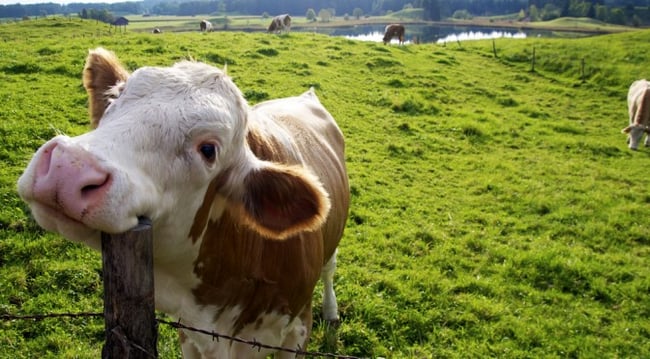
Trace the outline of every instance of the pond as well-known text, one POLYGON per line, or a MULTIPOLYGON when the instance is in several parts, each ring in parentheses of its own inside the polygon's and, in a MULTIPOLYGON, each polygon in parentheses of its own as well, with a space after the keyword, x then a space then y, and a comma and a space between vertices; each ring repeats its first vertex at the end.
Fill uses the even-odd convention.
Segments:
MULTIPOLYGON (((406 25, 405 43, 440 43, 497 38, 516 38, 539 37, 578 37, 591 36, 593 35, 576 32, 562 32, 547 30, 523 29, 488 27, 450 26, 412 25, 406 25)), ((340 36, 355 40, 378 42, 382 42, 385 25, 360 25, 358 26, 331 28, 317 28, 300 30, 326 34, 333 36, 340 36)), ((397 39, 393 39, 392 42, 397 42, 397 39)))

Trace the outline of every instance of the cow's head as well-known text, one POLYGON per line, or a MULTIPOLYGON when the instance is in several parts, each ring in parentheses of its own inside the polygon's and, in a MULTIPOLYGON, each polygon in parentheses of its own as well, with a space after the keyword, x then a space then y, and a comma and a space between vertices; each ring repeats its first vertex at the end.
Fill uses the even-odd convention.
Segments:
POLYGON ((632 124, 622 130, 621 132, 628 135, 628 147, 633 150, 637 149, 642 137, 644 133, 648 133, 650 132, 646 126, 638 124, 632 124))
POLYGON ((37 222, 45 228, 98 248, 100 231, 111 233, 123 232, 135 226, 141 215, 153 220, 155 241, 162 234, 166 240, 186 240, 199 212, 213 220, 226 210, 245 225, 272 239, 282 239, 299 231, 313 229, 321 224, 329 209, 329 200, 319 181, 306 169, 262 161, 254 156, 245 142, 249 107, 239 90, 222 71, 202 63, 185 61, 168 68, 146 67, 129 74, 112 53, 100 48, 89 52, 84 71, 83 83, 89 95, 89 109, 93 130, 78 137, 58 136, 49 141, 38 150, 18 182, 19 194, 30 206, 37 222))
POLYGON ((277 19, 273 19, 270 24, 267 30, 270 33, 275 31, 278 30, 278 24, 276 20, 277 19))

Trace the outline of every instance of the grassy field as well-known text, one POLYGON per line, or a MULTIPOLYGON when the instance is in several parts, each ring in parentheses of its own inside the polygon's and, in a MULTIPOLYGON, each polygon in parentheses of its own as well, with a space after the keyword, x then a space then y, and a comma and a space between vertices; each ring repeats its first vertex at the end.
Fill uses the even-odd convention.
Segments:
MULTIPOLYGON (((238 32, 149 34, 145 33, 108 34, 105 27, 94 22, 46 19, 0 25, 0 216, 0 315, 102 312, 100 254, 38 229, 15 193, 15 183, 36 147, 60 131, 74 136, 88 130, 86 99, 80 76, 87 50, 101 45, 114 51, 131 70, 144 65, 168 65, 188 57, 220 66, 227 62, 228 71, 250 102, 298 94, 313 86, 345 133, 352 198, 350 216, 340 250, 336 285, 342 322, 332 342, 320 319, 320 293, 315 293, 315 329, 309 349, 366 357, 403 358, 650 358, 650 227, 644 222, 650 208, 650 177, 645 173, 650 159, 650 149, 628 150, 621 129, 627 125, 626 92, 632 81, 649 76, 650 30, 578 39, 502 39, 442 45, 389 46, 307 33, 283 35, 238 32)), ((0 320, 0 358, 99 358, 104 335, 101 317, 39 320, 0 320)), ((180 358, 174 331, 162 325, 159 346, 160 358, 180 358)))
MULTIPOLYGON (((215 31, 227 29, 228 30, 266 31, 272 18, 252 15, 206 15, 195 16, 155 16, 127 15, 129 22, 128 30, 148 33, 154 28, 158 28, 164 31, 180 32, 185 31, 199 31, 199 22, 203 19, 210 21, 214 26, 215 31)), ((292 15, 292 29, 334 27, 341 27, 371 24, 384 24, 397 21, 405 23, 421 23, 422 9, 409 9, 383 16, 364 17, 357 19, 351 16, 337 16, 328 21, 311 21, 304 16, 292 15)))

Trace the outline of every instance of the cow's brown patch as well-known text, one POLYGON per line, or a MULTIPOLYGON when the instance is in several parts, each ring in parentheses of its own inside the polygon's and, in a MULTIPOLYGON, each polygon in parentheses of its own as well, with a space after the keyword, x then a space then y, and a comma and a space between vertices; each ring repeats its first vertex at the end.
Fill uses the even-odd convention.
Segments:
POLYGON ((263 136, 260 131, 253 127, 250 127, 246 137, 249 147, 256 157, 262 160, 276 162, 286 163, 289 156, 288 155, 285 148, 273 137, 263 136))
POLYGON ((209 223, 195 265, 195 273, 202 282, 193 292, 200 305, 214 305, 221 308, 239 306, 243 309, 234 326, 236 333, 246 325, 255 322, 262 313, 275 312, 293 316, 299 315, 306 304, 310 302, 312 293, 319 276, 323 259, 323 245, 320 231, 303 233, 282 241, 274 241, 265 239, 247 226, 242 226, 232 211, 226 210, 219 220, 209 223))
POLYGON ((223 184, 227 177, 228 170, 224 174, 214 179, 208 187, 204 196, 203 201, 195 216, 189 235, 193 243, 197 242, 208 222, 211 207, 216 198, 218 190, 223 184))

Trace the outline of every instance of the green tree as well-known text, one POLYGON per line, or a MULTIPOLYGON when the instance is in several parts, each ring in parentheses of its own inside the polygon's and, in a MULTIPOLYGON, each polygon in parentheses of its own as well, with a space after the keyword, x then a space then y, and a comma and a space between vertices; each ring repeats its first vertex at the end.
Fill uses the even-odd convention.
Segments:
POLYGON ((468 10, 462 9, 464 10, 457 10, 453 13, 452 18, 457 19, 465 19, 465 20, 473 18, 472 17, 468 10))
POLYGON ((316 20, 316 13, 314 9, 311 8, 307 10, 306 15, 306 19, 311 22, 317 21, 316 20))
POLYGON ((539 21, 540 17, 539 11, 537 7, 538 6, 532 5, 529 8, 529 17, 530 21, 539 21))
POLYGON ((609 10, 607 6, 603 5, 597 5, 593 8, 595 8, 595 18, 599 20, 604 22, 608 21, 609 17, 609 10))
POLYGON ((524 10, 522 8, 518 14, 517 19, 519 21, 525 20, 524 19, 526 18, 526 14, 524 10))
POLYGON ((609 17, 607 22, 620 25, 624 25, 625 23, 625 16, 624 11, 620 8, 613 8, 615 9, 611 9, 609 17))
POLYGON ((320 18, 320 21, 323 22, 328 22, 330 21, 332 16, 331 12, 327 9, 321 9, 318 14, 318 18, 320 18))
POLYGON ((555 19, 560 17, 561 15, 561 9, 558 7, 550 3, 546 3, 543 8, 541 12, 541 20, 543 21, 547 21, 555 19))
POLYGON ((360 19, 364 14, 362 9, 357 7, 358 8, 354 8, 352 14, 356 19, 360 19))
POLYGON ((568 11, 566 15, 574 17, 587 17, 591 7, 591 3, 580 0, 570 0, 568 4, 568 11))
POLYGON ((439 0, 422 0, 422 8, 424 9, 423 14, 424 20, 435 21, 441 21, 441 13, 439 0))

